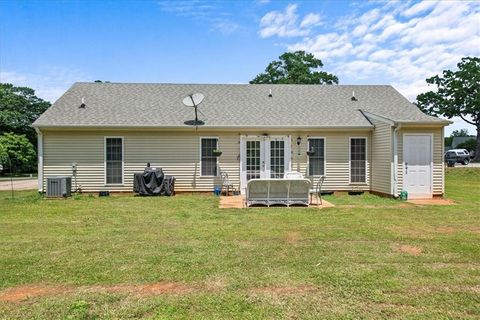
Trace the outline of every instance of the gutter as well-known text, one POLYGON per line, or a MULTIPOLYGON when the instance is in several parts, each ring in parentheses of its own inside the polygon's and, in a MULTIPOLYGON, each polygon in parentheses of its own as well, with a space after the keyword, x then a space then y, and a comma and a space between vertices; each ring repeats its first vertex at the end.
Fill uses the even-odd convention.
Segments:
POLYGON ((37 168, 38 174, 38 192, 42 193, 44 192, 43 187, 43 134, 38 127, 35 127, 35 131, 37 132, 37 149, 38 155, 37 153, 38 161, 38 170, 37 168))

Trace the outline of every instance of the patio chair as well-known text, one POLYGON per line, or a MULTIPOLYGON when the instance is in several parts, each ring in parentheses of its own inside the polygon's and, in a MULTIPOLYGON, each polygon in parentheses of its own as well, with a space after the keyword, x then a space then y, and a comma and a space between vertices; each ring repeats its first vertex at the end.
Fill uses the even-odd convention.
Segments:
POLYGON ((303 179, 304 177, 302 173, 293 171, 289 171, 284 173, 284 179, 303 179))
POLYGON ((318 207, 318 204, 322 205, 322 198, 321 196, 322 188, 325 178, 325 176, 320 176, 315 186, 315 189, 311 191, 310 192, 310 203, 312 203, 313 197, 314 194, 316 197, 316 203, 318 207))
POLYGON ((221 171, 222 186, 221 187, 221 195, 225 189, 225 195, 228 196, 231 189, 232 193, 235 191, 235 188, 232 182, 230 182, 227 172, 221 171))

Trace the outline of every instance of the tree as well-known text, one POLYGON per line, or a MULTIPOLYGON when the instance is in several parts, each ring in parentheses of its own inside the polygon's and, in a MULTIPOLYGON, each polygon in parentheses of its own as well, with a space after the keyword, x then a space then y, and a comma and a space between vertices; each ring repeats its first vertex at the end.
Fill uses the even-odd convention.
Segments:
POLYGON ((4 133, 0 138, 0 162, 5 166, 12 166, 8 169, 12 172, 16 171, 31 172, 35 164, 36 156, 35 148, 25 135, 19 135, 12 133, 4 133))
POLYGON ((286 52, 279 57, 280 61, 273 61, 266 67, 265 72, 257 75, 254 79, 249 82, 252 84, 338 84, 338 77, 332 74, 319 70, 323 65, 322 61, 314 57, 314 55, 310 53, 305 53, 305 51, 298 51, 294 52, 286 52))
POLYGON ((0 83, 0 134, 11 132, 18 134, 25 134, 31 142, 36 144, 36 135, 35 130, 31 128, 31 124, 50 106, 50 103, 35 96, 35 92, 33 89, 26 87, 14 87, 12 84, 0 83))
POLYGON ((459 130, 455 130, 451 133, 451 137, 467 137, 469 136, 468 131, 467 129, 463 129, 459 130))
POLYGON ((473 138, 471 139, 470 139, 457 145, 457 147, 455 148, 461 149, 465 149, 469 151, 473 151, 476 150, 477 143, 475 139, 473 138))
POLYGON ((417 95, 417 104, 421 110, 431 115, 439 116, 440 115, 450 118, 457 116, 476 127, 477 135, 476 139, 477 143, 475 154, 475 162, 480 160, 480 57, 464 57, 457 65, 458 71, 444 70, 441 76, 437 75, 427 79, 426 82, 437 86, 437 92, 431 91, 417 95))

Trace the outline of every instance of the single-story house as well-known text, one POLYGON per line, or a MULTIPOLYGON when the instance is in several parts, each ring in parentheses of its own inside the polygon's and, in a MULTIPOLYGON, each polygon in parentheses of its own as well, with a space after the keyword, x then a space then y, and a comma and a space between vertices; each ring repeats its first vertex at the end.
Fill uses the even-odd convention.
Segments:
POLYGON ((107 190, 114 192, 132 191, 133 173, 142 172, 148 162, 153 167, 160 167, 168 174, 176 177, 176 191, 211 191, 221 183, 220 171, 226 172, 238 190, 244 191, 248 180, 258 178, 281 178, 286 171, 298 171, 313 180, 322 175, 326 177, 323 189, 331 191, 363 190, 378 194, 396 196, 403 190, 408 192, 410 198, 425 198, 442 196, 444 192, 443 140, 445 127, 449 121, 426 115, 391 86, 385 85, 316 85, 186 84, 92 83, 76 83, 32 124, 38 132, 38 164, 39 192, 45 191, 46 177, 64 175, 72 176, 75 169, 75 185, 87 192, 107 190), (202 93, 205 97, 199 108, 199 117, 205 124, 197 127, 186 125, 185 121, 194 119, 194 110, 182 104, 182 100, 191 93, 202 93), (213 150, 221 150, 221 156, 215 156, 213 150))

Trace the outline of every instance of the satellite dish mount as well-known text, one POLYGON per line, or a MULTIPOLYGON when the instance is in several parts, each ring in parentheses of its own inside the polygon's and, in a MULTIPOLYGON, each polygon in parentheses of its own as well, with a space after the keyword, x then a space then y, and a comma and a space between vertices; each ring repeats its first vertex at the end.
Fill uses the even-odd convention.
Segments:
POLYGON ((198 105, 200 105, 204 98, 204 95, 200 93, 193 93, 195 94, 190 94, 183 99, 183 104, 188 107, 193 107, 195 112, 195 119, 193 120, 188 120, 184 122, 184 124, 197 127, 205 124, 204 121, 198 119, 198 105))

